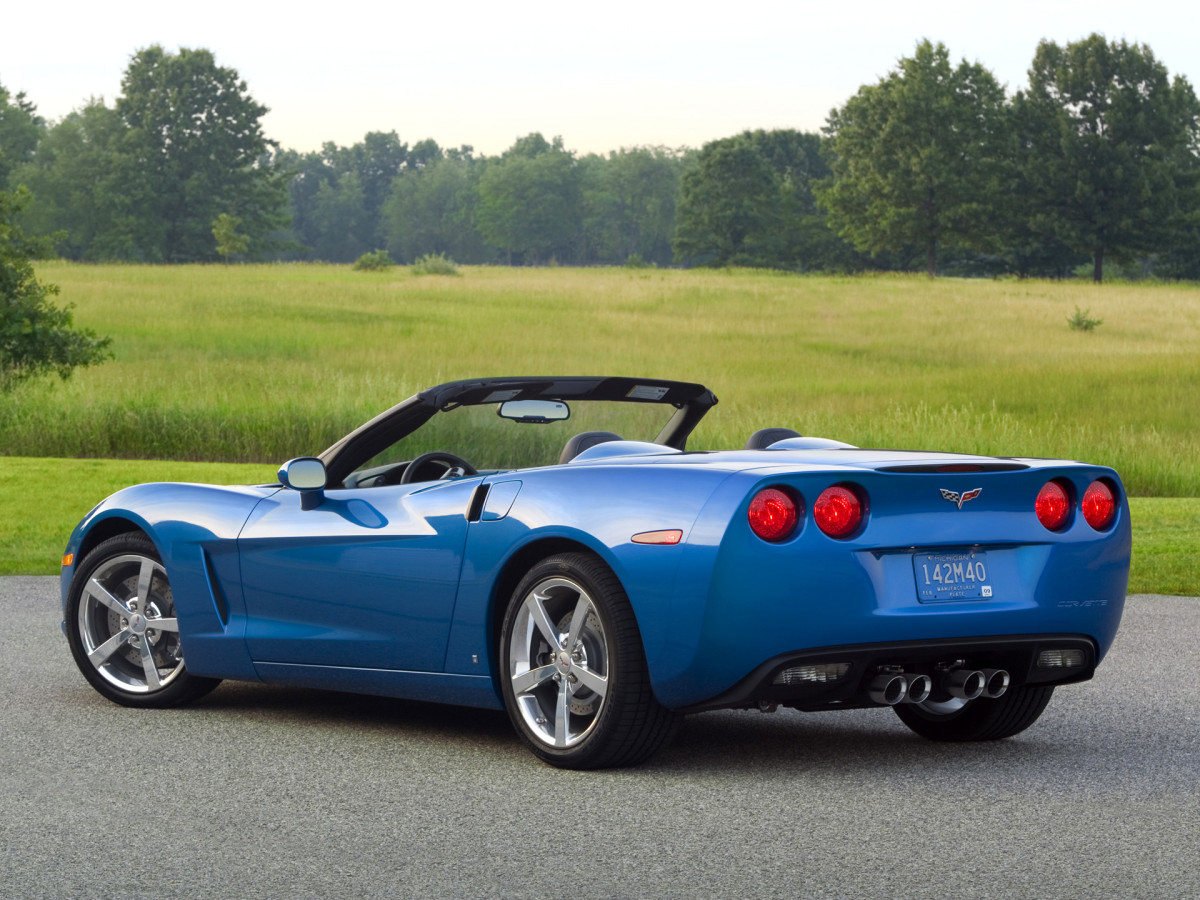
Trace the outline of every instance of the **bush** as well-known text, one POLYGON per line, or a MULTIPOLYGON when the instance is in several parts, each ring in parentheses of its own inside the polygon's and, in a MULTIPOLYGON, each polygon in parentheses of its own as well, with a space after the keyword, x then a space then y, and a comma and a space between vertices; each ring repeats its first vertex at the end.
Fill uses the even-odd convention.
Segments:
POLYGON ((413 275, 460 275, 457 264, 443 254, 426 254, 415 261, 410 268, 413 275))
POLYGON ((394 263, 386 250, 378 250, 362 254, 353 264, 353 269, 360 271, 384 271, 393 267, 394 263))
POLYGON ((98 364, 111 356, 109 337, 98 337, 90 329, 74 328, 71 306, 56 307, 49 299, 60 291, 57 286, 37 281, 31 259, 45 254, 50 245, 50 239, 27 238, 17 221, 31 195, 23 186, 15 192, 0 191, 0 394, 8 393, 22 382, 54 371, 65 381, 75 368, 98 364))
POLYGON ((1102 323, 1101 319, 1089 317, 1090 309, 1082 310, 1076 305, 1074 314, 1067 319, 1069 325, 1072 330, 1089 331, 1089 332, 1102 323))
POLYGON ((623 266, 625 268, 635 269, 656 268, 655 263, 646 261, 640 254, 635 252, 629 255, 623 266))

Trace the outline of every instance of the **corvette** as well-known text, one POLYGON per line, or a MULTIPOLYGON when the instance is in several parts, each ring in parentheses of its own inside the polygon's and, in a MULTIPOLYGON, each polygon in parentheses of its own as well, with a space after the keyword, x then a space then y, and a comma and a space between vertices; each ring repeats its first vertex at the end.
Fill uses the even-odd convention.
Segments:
POLYGON ((688 437, 718 400, 701 384, 625 377, 543 377, 461 380, 424 390, 361 426, 319 455, 284 462, 275 485, 146 484, 123 489, 96 506, 74 530, 65 549, 62 572, 63 629, 79 671, 107 699, 132 707, 171 707, 197 700, 226 679, 304 686, 506 710, 524 744, 550 765, 585 769, 637 764, 665 745, 684 713, 723 708, 823 710, 890 707, 913 732, 936 741, 975 741, 1008 738, 1035 723, 1058 686, 1090 680, 1118 631, 1127 585, 1131 541, 1127 497, 1115 470, 1071 461, 866 449, 773 426, 752 433, 741 450, 688 451, 688 437))

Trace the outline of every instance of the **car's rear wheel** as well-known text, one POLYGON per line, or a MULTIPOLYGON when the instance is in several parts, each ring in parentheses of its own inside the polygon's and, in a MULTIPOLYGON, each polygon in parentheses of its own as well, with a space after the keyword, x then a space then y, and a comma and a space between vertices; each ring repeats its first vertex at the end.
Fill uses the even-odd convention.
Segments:
POLYGON ((105 697, 119 704, 138 707, 169 707, 189 702, 211 691, 220 681, 188 674, 181 650, 176 606, 168 577, 152 541, 137 532, 108 538, 84 557, 72 581, 65 611, 67 639, 77 665, 88 682, 105 697))
POLYGON ((617 578, 600 559, 585 553, 564 553, 545 560, 532 569, 514 591, 502 625, 499 650, 502 688, 507 711, 523 741, 544 761, 563 768, 586 769, 632 765, 648 758, 671 739, 679 717, 659 704, 652 691, 638 626, 626 594, 617 578))
POLYGON ((943 741, 983 741, 1007 738, 1028 728, 1038 719, 1046 707, 1053 693, 1053 686, 1034 685, 1011 688, 999 698, 954 699, 943 701, 928 700, 919 704, 899 704, 893 707, 900 719, 915 733, 929 739, 943 741))

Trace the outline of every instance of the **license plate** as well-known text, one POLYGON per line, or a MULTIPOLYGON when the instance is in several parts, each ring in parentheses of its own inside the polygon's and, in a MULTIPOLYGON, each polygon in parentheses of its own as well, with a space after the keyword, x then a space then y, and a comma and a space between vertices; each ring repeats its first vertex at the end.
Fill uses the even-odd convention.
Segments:
POLYGON ((992 585, 989 581, 987 554, 982 551, 949 551, 938 553, 919 553, 913 555, 913 565, 918 595, 921 602, 928 602, 985 599, 993 597, 992 585))

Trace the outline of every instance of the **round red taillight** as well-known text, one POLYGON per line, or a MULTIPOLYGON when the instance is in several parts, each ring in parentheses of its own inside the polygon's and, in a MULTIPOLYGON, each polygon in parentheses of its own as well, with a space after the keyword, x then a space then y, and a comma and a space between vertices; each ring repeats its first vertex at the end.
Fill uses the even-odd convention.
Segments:
POLYGON ((799 520, 800 512, 795 501, 787 492, 776 488, 767 488, 758 492, 751 500, 748 512, 748 520, 751 528, 758 537, 768 541, 779 541, 789 536, 794 530, 799 520))
POLYGON ((1037 517, 1043 526, 1050 530, 1057 530, 1065 524, 1070 512, 1070 501, 1066 490, 1059 482, 1051 481, 1044 485, 1037 496, 1035 503, 1035 509, 1037 517))
POLYGON ((1082 512, 1085 519, 1092 528, 1099 531, 1107 528, 1111 525, 1116 513, 1116 501, 1113 491, 1105 482, 1098 480, 1091 483, 1084 493, 1081 504, 1082 512))
POLYGON ((863 518, 863 509, 862 502, 854 491, 842 486, 834 486, 826 489, 820 494, 813 506, 813 519, 822 532, 832 537, 839 538, 848 536, 858 528, 863 518))

